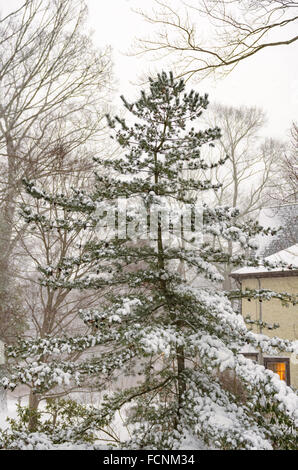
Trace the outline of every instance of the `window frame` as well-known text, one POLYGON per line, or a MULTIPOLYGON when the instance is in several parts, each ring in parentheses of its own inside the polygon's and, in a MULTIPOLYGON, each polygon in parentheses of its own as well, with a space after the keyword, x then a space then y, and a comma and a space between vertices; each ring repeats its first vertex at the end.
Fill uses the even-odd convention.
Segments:
POLYGON ((258 359, 259 355, 258 353, 241 353, 243 356, 254 361, 258 363, 258 359))
POLYGON ((275 357, 264 357, 263 359, 265 368, 268 369, 267 365, 270 363, 274 363, 278 362, 281 363, 285 363, 285 375, 286 379, 285 381, 288 386, 290 385, 290 360, 289 358, 275 357))

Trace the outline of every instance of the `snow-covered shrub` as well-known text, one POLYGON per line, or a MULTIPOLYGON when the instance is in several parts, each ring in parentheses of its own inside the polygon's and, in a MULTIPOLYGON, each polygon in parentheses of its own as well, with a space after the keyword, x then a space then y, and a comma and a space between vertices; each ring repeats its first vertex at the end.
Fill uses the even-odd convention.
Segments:
POLYGON ((0 433, 0 439, 1 447, 5 449, 44 449, 74 445, 79 448, 93 448, 98 436, 97 433, 103 430, 98 428, 86 431, 76 442, 68 443, 67 436, 68 431, 83 423, 93 409, 93 407, 80 404, 73 400, 67 399, 60 399, 58 400, 48 400, 45 407, 36 411, 30 410, 28 406, 17 405, 17 418, 7 418, 8 428, 0 433), (29 427, 30 415, 34 413, 37 425, 35 432, 30 432, 29 427))

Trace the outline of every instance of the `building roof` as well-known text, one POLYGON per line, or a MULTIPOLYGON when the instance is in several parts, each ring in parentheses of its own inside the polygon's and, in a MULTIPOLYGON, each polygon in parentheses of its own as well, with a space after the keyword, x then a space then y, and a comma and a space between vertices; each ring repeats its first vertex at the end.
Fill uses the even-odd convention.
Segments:
POLYGON ((263 266, 253 267, 244 267, 234 271, 231 273, 231 277, 236 278, 245 278, 268 277, 279 277, 298 276, 298 243, 288 248, 280 251, 264 258, 267 261, 273 264, 282 262, 283 263, 287 263, 285 267, 268 268, 263 266))

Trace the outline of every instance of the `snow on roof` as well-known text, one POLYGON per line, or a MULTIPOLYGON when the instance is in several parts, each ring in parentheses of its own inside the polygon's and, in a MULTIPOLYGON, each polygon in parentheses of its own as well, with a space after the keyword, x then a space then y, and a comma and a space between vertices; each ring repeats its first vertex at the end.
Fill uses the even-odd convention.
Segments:
POLYGON ((287 271, 285 272, 296 271, 298 268, 298 243, 288 248, 280 251, 269 256, 264 258, 267 261, 271 263, 277 263, 282 262, 288 265, 285 267, 268 268, 263 266, 255 267, 244 267, 239 269, 232 272, 231 275, 241 275, 250 274, 265 273, 287 271))

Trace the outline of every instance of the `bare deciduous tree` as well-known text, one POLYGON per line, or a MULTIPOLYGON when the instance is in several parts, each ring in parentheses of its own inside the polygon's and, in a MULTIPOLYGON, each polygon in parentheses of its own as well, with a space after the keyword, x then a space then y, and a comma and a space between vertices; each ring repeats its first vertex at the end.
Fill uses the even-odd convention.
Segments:
POLYGON ((83 0, 25 0, 21 7, 0 19, 0 83, 1 87, 0 106, 0 157, 1 173, 0 190, 1 216, 7 229, 2 233, 3 257, 2 263, 8 268, 10 255, 15 245, 15 241, 12 227, 16 213, 16 203, 22 188, 22 177, 35 178, 51 174, 55 171, 73 171, 73 162, 68 162, 68 156, 72 150, 96 137, 104 126, 101 121, 105 113, 104 99, 110 77, 110 57, 108 48, 102 52, 95 49, 90 38, 83 30, 87 11, 83 0), (64 152, 60 153, 61 139, 64 144, 64 152), (58 158, 61 166, 55 164, 58 158))
MULTIPOLYGON (((79 171, 83 166, 86 170, 86 160, 78 162, 74 156, 74 149, 80 149, 80 156, 90 154, 92 150, 92 143, 101 135, 105 125, 102 120, 106 110, 106 97, 108 93, 111 74, 111 64, 109 47, 101 51, 95 48, 90 37, 84 28, 87 11, 84 0, 24 0, 15 10, 0 16, 0 284, 2 337, 8 344, 19 331, 24 321, 18 300, 18 287, 15 283, 15 255, 20 243, 25 244, 26 226, 19 221, 17 207, 18 203, 23 197, 22 179, 44 178, 49 175, 65 175, 79 171)), ((6 12, 10 6, 5 5, 6 12)))
MULTIPOLYGON (((284 148, 283 144, 271 139, 262 139, 257 135, 265 122, 265 117, 263 111, 254 107, 249 108, 244 106, 237 108, 216 104, 210 107, 210 111, 207 121, 209 125, 214 124, 220 128, 222 134, 217 146, 221 159, 228 157, 226 165, 206 171, 204 177, 211 177, 215 183, 222 183, 218 190, 214 191, 211 196, 215 204, 239 208, 241 221, 252 217, 257 218, 259 212, 266 204, 268 200, 268 188, 272 183, 276 170, 280 155, 284 148)), ((228 265, 223 265, 221 269, 225 279, 224 288, 228 290, 231 286, 231 281, 229 275, 231 270, 228 265)), ((237 251, 237 244, 228 241, 228 251, 231 256, 237 251)), ((221 244, 221 239, 215 242, 221 244)))
POLYGON ((216 104, 210 107, 208 123, 216 124, 221 130, 222 135, 219 141, 220 158, 229 157, 226 165, 212 171, 213 177, 217 182, 222 181, 222 186, 213 194, 218 204, 227 204, 232 207, 241 207, 242 216, 247 216, 261 208, 266 200, 265 190, 269 184, 281 151, 284 147, 282 143, 269 139, 262 139, 258 134, 265 123, 265 116, 261 109, 253 107, 232 107, 216 104))
POLYGON ((278 170, 274 181, 274 185, 269 192, 270 197, 274 202, 276 204, 298 204, 298 130, 298 126, 293 122, 290 132, 290 141, 287 148, 281 153, 278 166, 278 170))

